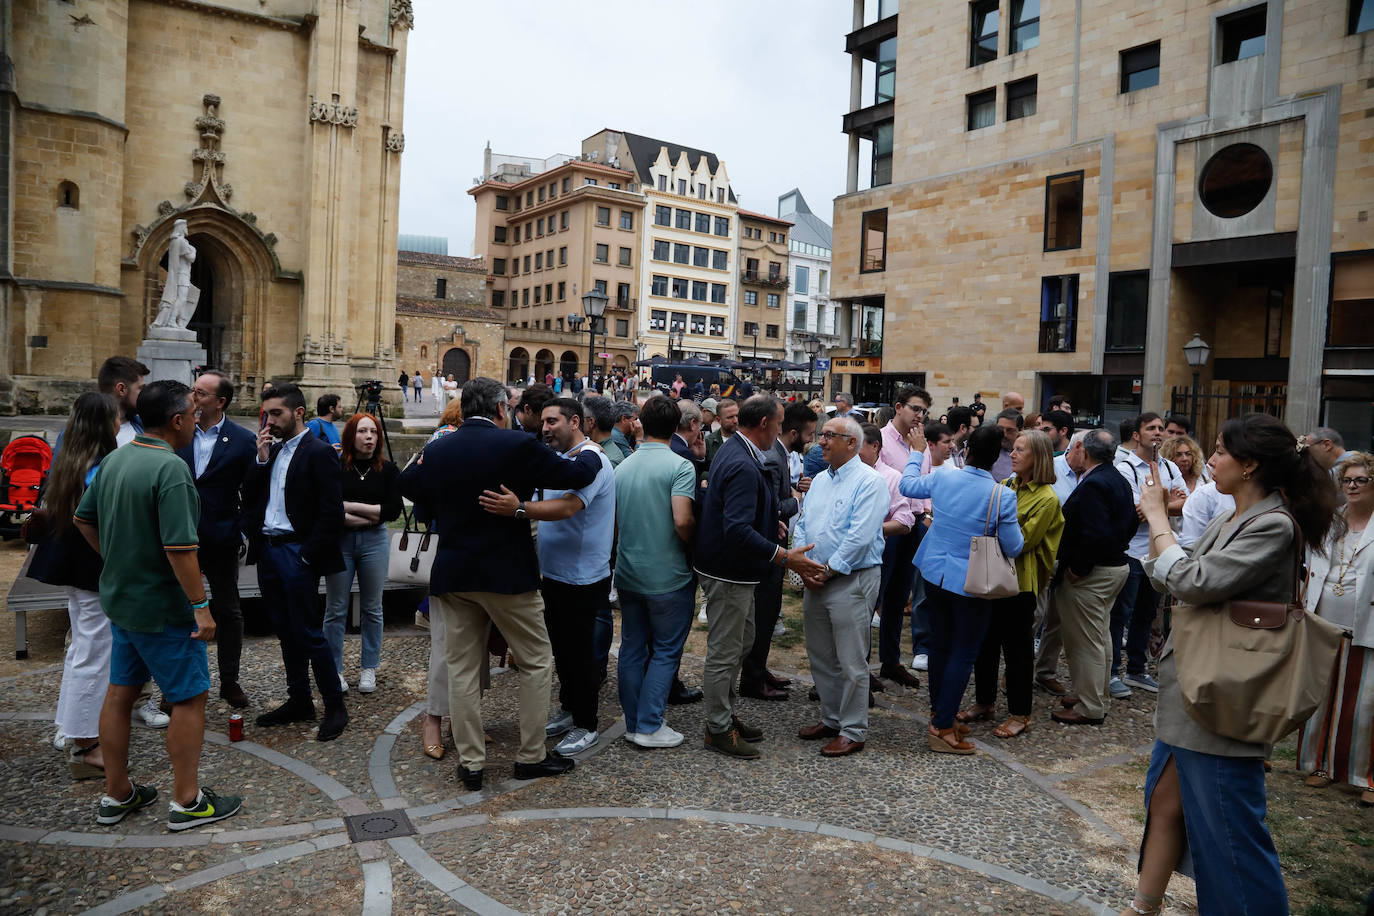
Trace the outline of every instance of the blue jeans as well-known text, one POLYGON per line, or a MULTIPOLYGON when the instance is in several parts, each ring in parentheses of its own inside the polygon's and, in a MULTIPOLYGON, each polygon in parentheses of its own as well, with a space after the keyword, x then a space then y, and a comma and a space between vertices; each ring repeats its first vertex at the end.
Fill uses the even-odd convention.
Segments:
POLYGON ((342 649, 353 581, 356 572, 361 608, 361 668, 379 667, 383 625, 382 595, 387 573, 389 546, 388 531, 383 524, 371 527, 348 530, 340 538, 345 567, 344 571, 326 576, 326 608, 323 631, 338 669, 342 671, 342 649))
POLYGON ((992 604, 985 599, 959 595, 927 581, 924 585, 930 620, 929 670, 928 683, 931 694, 932 722, 939 729, 952 728, 989 625, 992 604))
POLYGON ((1140 674, 1145 672, 1147 650, 1156 609, 1157 597, 1146 576, 1139 560, 1128 557, 1128 577, 1113 606, 1110 619, 1112 657, 1111 676, 1116 677, 1121 674, 1121 645, 1123 632, 1126 632, 1127 673, 1140 674))
POLYGON ((1203 916, 1286 916, 1290 910, 1276 849, 1264 822, 1266 814, 1265 776, 1261 757, 1227 757, 1197 752, 1155 741, 1145 787, 1147 826, 1150 798, 1171 755, 1174 759, 1182 800, 1186 842, 1177 870, 1195 878, 1199 913, 1203 916))
POLYGON ((619 699, 624 712, 627 733, 652 734, 662 725, 665 705, 693 619, 696 583, 692 582, 675 591, 654 595, 647 595, 619 589, 622 622, 621 643, 618 664, 619 699))
POLYGON ((883 558, 883 572, 886 582, 882 584, 882 612, 879 629, 879 662, 884 666, 900 664, 900 643, 904 613, 915 572, 912 561, 920 542, 923 526, 917 521, 917 529, 904 535, 892 535, 885 539, 883 558))

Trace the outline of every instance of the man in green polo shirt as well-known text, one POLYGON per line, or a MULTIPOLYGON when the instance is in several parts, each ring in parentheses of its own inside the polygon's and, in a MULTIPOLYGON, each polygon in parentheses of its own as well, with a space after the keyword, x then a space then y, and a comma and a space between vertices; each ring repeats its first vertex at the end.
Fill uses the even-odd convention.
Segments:
POLYGON ((74 513, 77 527, 105 561, 100 580, 101 604, 111 623, 110 683, 99 721, 107 790, 98 807, 97 823, 110 826, 157 799, 157 789, 132 783, 127 764, 131 712, 144 683, 151 677, 173 707, 165 744, 173 767, 173 797, 169 807, 168 830, 177 831, 218 821, 239 813, 242 798, 218 795, 198 783, 209 679, 206 643, 215 632, 197 561, 199 500, 189 469, 174 451, 191 445, 196 419, 188 385, 174 381, 156 381, 144 387, 136 405, 145 429, 129 446, 108 455, 74 513))

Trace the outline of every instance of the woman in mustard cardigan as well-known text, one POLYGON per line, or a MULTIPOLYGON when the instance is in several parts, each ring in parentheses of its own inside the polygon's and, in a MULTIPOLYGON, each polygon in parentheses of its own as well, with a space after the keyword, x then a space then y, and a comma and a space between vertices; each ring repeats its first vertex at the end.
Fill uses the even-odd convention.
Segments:
POLYGON ((1028 429, 1018 436, 1012 452, 1013 476, 1002 482, 1017 493, 1017 519, 1024 538, 1024 549, 1015 560, 1020 594, 993 602, 991 622, 975 665, 975 704, 957 717, 965 723, 992 719, 995 712, 1000 657, 1005 656, 1009 718, 992 733, 999 738, 1014 738, 1030 727, 1034 665, 1033 631, 1037 594, 1049 583, 1065 521, 1053 485, 1056 480, 1052 445, 1046 433, 1028 429))

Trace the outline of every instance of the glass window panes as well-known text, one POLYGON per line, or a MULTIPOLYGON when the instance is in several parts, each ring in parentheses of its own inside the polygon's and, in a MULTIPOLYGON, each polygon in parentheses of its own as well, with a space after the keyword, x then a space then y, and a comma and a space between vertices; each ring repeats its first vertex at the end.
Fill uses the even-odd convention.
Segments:
POLYGON ((723 250, 716 249, 712 251, 712 268, 719 270, 726 270, 728 266, 728 252, 723 250))
POLYGON ((596 223, 600 226, 610 226, 610 207, 598 206, 596 210, 596 223))
POLYGON ((704 281, 694 281, 691 282, 691 299, 698 301, 706 301, 708 297, 708 284, 704 281))
POLYGON ((710 299, 713 303, 722 304, 726 303, 727 288, 725 284, 715 283, 710 284, 710 299))
POLYGON ((871 186, 876 187, 890 184, 892 180, 892 170, 894 127, 892 120, 876 125, 874 133, 872 149, 872 165, 871 186))
POLYGON ((1012 0, 1011 13, 1012 18, 1010 43, 1010 53, 1015 53, 1037 47, 1039 39, 1040 0, 1012 0))
POLYGON ((979 0, 971 5, 970 66, 975 66, 996 59, 998 50, 999 6, 998 0, 979 0))
POLYGON ((670 243, 665 240, 654 240, 653 245, 653 259, 661 261, 668 261, 670 257, 670 243))
POLYGON ((655 224, 662 226, 671 226, 671 208, 663 205, 655 205, 655 224))
POLYGON ((730 220, 728 217, 716 216, 714 222, 714 234, 720 236, 728 236, 730 231, 730 220))
POLYGON ((703 315, 691 314, 690 333, 695 334, 705 334, 707 325, 706 316, 703 315))
POLYGON ((725 321, 723 317, 713 316, 710 319, 710 330, 709 332, 711 336, 723 337, 725 332, 725 321))
POLYGON ((1228 63, 1260 55, 1265 53, 1267 6, 1262 4, 1222 18, 1217 21, 1220 34, 1220 63, 1228 63))
POLYGON ((622 247, 619 248, 619 260, 618 262, 620 266, 631 266, 632 250, 628 247, 622 247))
POLYGON ((805 266, 797 266, 795 274, 795 292, 802 294, 808 293, 809 279, 809 268, 805 266))
POLYGON ((650 319, 649 326, 651 330, 665 330, 667 322, 667 314, 666 310, 660 309, 653 309, 650 313, 650 319))
POLYGON ((862 219, 861 238, 861 272, 885 270, 885 247, 887 228, 887 209, 864 212, 862 219))
POLYGON ((680 243, 674 243, 673 248, 673 262, 681 264, 688 264, 690 261, 691 246, 680 243))
POLYGON ((1083 191, 1083 172, 1065 174, 1047 178, 1044 241, 1044 250, 1049 251, 1081 247, 1083 191))
POLYGON ((666 296, 668 293, 668 277, 661 275, 653 275, 651 285, 651 294, 657 296, 666 296))
POLYGON ((1006 103, 1007 107, 1006 120, 1010 121, 1031 116, 1036 113, 1037 103, 1037 78, 1033 76, 1006 85, 1006 103))
POLYGON ((693 265, 697 267, 707 267, 709 260, 709 249, 697 246, 693 248, 693 265))
POLYGON ((896 44, 896 37, 886 39, 880 43, 877 50, 875 96, 875 104, 891 101, 895 96, 896 44))
POLYGON ((684 299, 688 298, 688 281, 681 278, 672 278, 671 284, 672 288, 672 297, 677 298, 684 299))
POLYGON ((690 230, 692 226, 692 215, 691 211, 682 209, 676 209, 676 227, 680 229, 690 230))
POLYGON ((1160 71, 1160 44, 1158 41, 1120 52, 1120 93, 1126 93, 1159 85, 1160 71))
POLYGON ((807 303, 803 300, 794 300, 793 328, 797 330, 807 330, 807 303))
POLYGON ((599 263, 607 263, 608 259, 608 245, 604 244, 595 244, 595 260, 599 263))
POLYGON ((1078 278, 1077 274, 1042 278, 1040 343, 1038 351, 1044 353, 1061 352, 1073 352, 1076 347, 1076 325, 1078 278))
POLYGON ((1112 274, 1109 281, 1105 352, 1143 352, 1145 346, 1148 306, 1148 271, 1112 274))
POLYGON ((967 129, 971 131, 990 126, 995 123, 996 89, 989 89, 967 96, 967 129))
POLYGON ((620 228, 628 230, 633 229, 633 212, 628 210, 622 210, 620 213, 620 228))

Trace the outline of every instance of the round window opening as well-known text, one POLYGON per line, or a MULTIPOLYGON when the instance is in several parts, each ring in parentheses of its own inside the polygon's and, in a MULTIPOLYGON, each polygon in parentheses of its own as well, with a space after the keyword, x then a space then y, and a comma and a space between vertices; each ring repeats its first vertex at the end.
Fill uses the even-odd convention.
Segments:
POLYGON ((1272 163, 1265 151, 1254 144, 1241 143, 1226 147, 1215 153, 1204 166, 1199 183, 1199 197, 1207 210, 1218 217, 1235 218, 1249 213, 1259 205, 1269 191, 1273 178, 1272 163))

